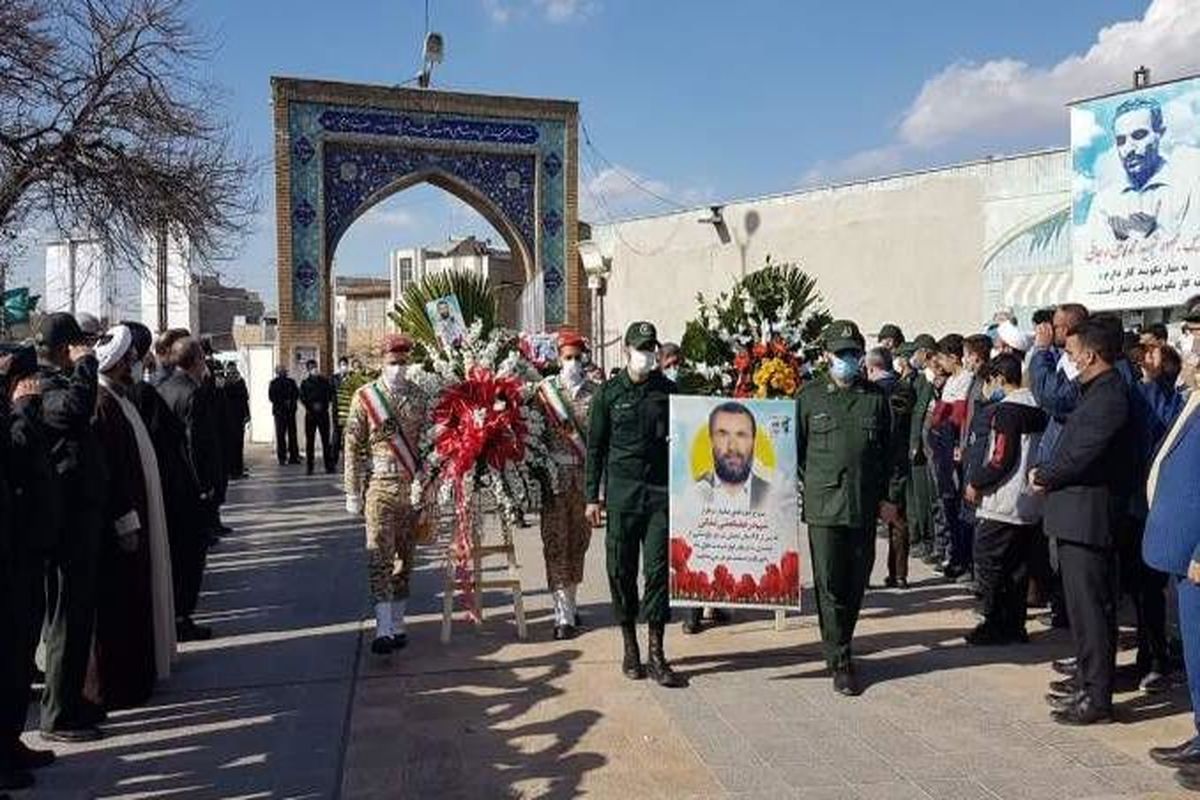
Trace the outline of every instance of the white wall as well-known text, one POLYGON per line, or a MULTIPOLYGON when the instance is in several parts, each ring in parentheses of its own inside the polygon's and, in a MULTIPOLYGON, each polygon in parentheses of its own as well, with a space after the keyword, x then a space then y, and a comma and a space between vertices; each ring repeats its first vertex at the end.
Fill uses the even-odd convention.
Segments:
MULTIPOLYGON (((167 251, 167 328, 184 328, 197 332, 199 325, 199 304, 198 287, 195 280, 190 248, 186 242, 169 239, 167 251)), ((157 261, 155 243, 151 240, 147 245, 146 267, 143 271, 140 287, 142 322, 153 331, 158 330, 157 261)))
POLYGON ((605 331, 609 364, 619 363, 619 339, 628 323, 646 318, 658 324, 662 339, 679 341, 687 320, 695 317, 697 291, 710 297, 727 288, 743 274, 762 266, 768 254, 776 262, 794 262, 813 276, 832 314, 856 320, 866 333, 874 333, 884 322, 897 322, 909 334, 977 331, 986 317, 983 272, 987 255, 1008 232, 1070 202, 1069 155, 1059 150, 725 204, 726 241, 713 225, 697 221, 710 213, 707 208, 593 226, 593 238, 613 263, 605 301, 605 331))
POLYGON ((136 269, 129 267, 116 267, 104 257, 100 244, 94 240, 79 239, 72 241, 59 241, 47 243, 45 250, 45 289, 41 307, 48 312, 87 312, 104 322, 113 323, 122 319, 138 318, 136 269), (74 274, 74 302, 72 302, 72 270, 74 274))

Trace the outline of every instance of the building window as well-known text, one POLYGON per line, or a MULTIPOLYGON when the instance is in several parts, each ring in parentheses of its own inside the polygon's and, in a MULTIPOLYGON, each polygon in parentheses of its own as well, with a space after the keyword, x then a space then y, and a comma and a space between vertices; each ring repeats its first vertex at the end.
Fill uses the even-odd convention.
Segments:
POLYGON ((401 288, 407 287, 413 280, 413 260, 410 258, 401 258, 398 260, 399 284, 401 288))
POLYGON ((367 303, 359 303, 357 307, 358 327, 363 328, 367 327, 369 324, 369 311, 367 303))

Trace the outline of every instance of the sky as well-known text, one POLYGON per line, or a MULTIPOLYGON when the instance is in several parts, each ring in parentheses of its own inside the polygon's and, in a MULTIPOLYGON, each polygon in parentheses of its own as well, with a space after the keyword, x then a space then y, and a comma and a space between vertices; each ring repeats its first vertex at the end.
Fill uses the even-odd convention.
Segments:
MULTIPOLYGON (((1068 101, 1125 88, 1138 64, 1150 66, 1155 82, 1200 72, 1198 0, 1009 0, 1003 3, 867 0, 654 0, 429 0, 431 28, 446 37, 446 60, 434 73, 435 89, 577 99, 588 141, 581 140, 581 217, 596 222, 967 160, 1069 144, 1068 101)), ((396 84, 417 73, 425 27, 425 0, 197 0, 189 12, 217 46, 204 76, 224 89, 224 114, 238 139, 263 160, 272 156, 270 75, 396 84)), ((502 241, 476 213, 440 190, 424 185, 394 195, 357 221, 337 248, 338 273, 386 276, 387 253, 393 248, 444 242, 450 236, 473 234, 502 241)), ((269 307, 275 304, 274 184, 268 163, 257 186, 263 209, 255 233, 244 242, 236 259, 218 266, 225 280, 261 292, 269 307)))

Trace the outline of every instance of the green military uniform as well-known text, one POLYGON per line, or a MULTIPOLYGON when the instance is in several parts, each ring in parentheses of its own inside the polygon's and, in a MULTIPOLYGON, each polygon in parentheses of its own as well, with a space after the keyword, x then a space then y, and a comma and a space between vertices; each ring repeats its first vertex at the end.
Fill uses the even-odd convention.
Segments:
MULTIPOLYGON (((924 439, 924 428, 931 407, 936 395, 936 388, 921 371, 915 371, 912 385, 915 396, 907 439, 910 470, 905 503, 910 535, 910 545, 919 545, 924 549, 929 547, 932 538, 933 520, 934 486, 924 439)), ((915 348, 932 350, 936 344, 929 335, 921 335, 914 342, 915 348)))
MULTIPOLYGON (((828 666, 836 673, 850 669, 851 651, 850 644, 875 556, 875 525, 881 500, 897 501, 902 483, 891 443, 891 415, 886 396, 882 390, 859 377, 844 388, 828 377, 808 383, 799 395, 797 414, 798 463, 803 484, 803 517, 808 529, 819 622, 828 666)), ((826 349, 832 353, 863 348, 862 338, 855 323, 836 320, 826 331, 826 349)))
POLYGON ((615 615, 621 624, 636 622, 640 610, 646 622, 665 624, 669 619, 668 574, 668 467, 669 395, 676 393, 676 385, 656 370, 642 383, 635 383, 626 370, 600 387, 591 402, 585 486, 587 503, 599 503, 601 482, 604 477, 607 524, 606 540, 607 570, 615 615), (637 582, 640 548, 644 574, 644 597, 639 605, 637 582))

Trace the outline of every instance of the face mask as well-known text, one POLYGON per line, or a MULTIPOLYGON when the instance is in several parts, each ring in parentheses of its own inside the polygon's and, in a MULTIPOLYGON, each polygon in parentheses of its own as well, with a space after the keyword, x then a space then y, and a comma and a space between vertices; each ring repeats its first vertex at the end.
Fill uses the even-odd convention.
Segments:
POLYGON ((404 377, 404 365, 398 364, 385 364, 383 367, 383 375, 386 383, 393 389, 397 388, 403 383, 404 377))
POLYGON ((678 381, 679 369, 676 365, 663 370, 663 375, 673 382, 678 381))
POLYGON ((857 356, 843 356, 834 354, 831 359, 830 366, 831 374, 837 379, 845 382, 850 380, 859 374, 861 369, 861 358, 857 356))
POLYGON ((582 383, 584 379, 584 375, 583 366, 579 360, 575 359, 571 359, 562 361, 561 375, 564 381, 567 385, 574 387, 582 383))
POLYGON ((134 383, 138 383, 142 382, 144 374, 144 365, 141 359, 137 359, 131 365, 131 379, 134 383))
POLYGON ((928 366, 923 369, 923 373, 927 381, 931 383, 935 380, 936 375, 934 369, 928 366))
POLYGON ((639 377, 643 377, 649 374, 656 364, 656 357, 653 352, 637 350, 630 350, 628 354, 629 364, 629 369, 632 375, 639 377))
POLYGON ((317 370, 314 368, 310 368, 308 369, 307 370, 307 375, 311 377, 311 376, 315 376, 317 374, 317 370))
POLYGON ((996 387, 990 392, 989 396, 989 400, 993 402, 997 402, 1001 400, 1006 396, 1002 388, 996 387))

